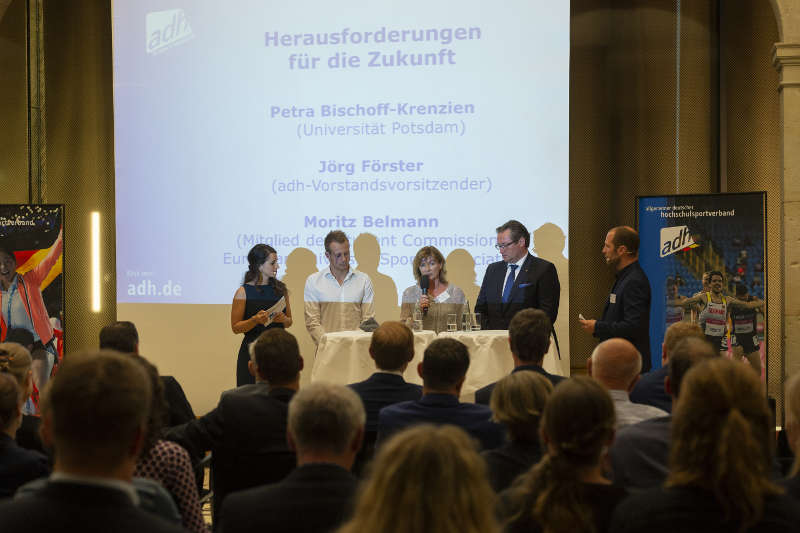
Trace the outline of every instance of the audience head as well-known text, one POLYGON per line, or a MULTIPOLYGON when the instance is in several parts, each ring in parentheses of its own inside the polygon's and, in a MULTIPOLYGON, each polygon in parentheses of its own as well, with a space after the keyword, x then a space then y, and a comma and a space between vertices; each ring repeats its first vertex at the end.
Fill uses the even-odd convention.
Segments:
POLYGON ((138 353, 139 337, 138 332, 134 324, 129 321, 117 321, 102 328, 99 335, 100 350, 115 350, 122 353, 138 353))
POLYGON ((549 349, 552 326, 549 317, 541 310, 529 308, 516 313, 509 324, 509 339, 511 351, 521 363, 541 365, 545 355, 549 349))
POLYGON ((795 460, 791 472, 791 476, 797 476, 800 472, 800 373, 797 373, 785 383, 785 402, 786 432, 789 445, 795 456, 795 460))
POLYGON ((322 457, 341 456, 346 458, 345 468, 351 468, 353 460, 361 445, 366 417, 362 401, 356 393, 346 386, 317 382, 304 387, 295 394, 289 404, 287 430, 290 444, 296 451, 299 464, 322 457))
POLYGON ((552 530, 555 525, 562 531, 594 531, 594 518, 582 499, 582 475, 593 469, 599 471, 602 467, 604 452, 614 439, 615 409, 609 394, 603 386, 590 378, 583 376, 577 376, 561 382, 555 389, 545 405, 540 431, 545 454, 542 460, 520 479, 516 496, 519 500, 521 512, 513 518, 531 519, 545 531, 552 530))
POLYGON ((152 397, 151 384, 144 369, 129 356, 110 351, 71 354, 48 384, 41 403, 42 419, 41 431, 43 442, 54 450, 55 470, 105 477, 114 472, 130 480, 145 435, 152 397))
POLYGON ((641 356, 632 343, 627 340, 619 338, 613 338, 602 342, 596 347, 587 363, 587 367, 590 375, 610 390, 621 390, 630 391, 638 380, 642 364, 641 356))
POLYGON ((668 392, 674 399, 679 396, 681 384, 685 375, 691 367, 704 360, 712 358, 719 355, 702 335, 701 337, 686 337, 675 344, 671 352, 668 374, 668 392))
POLYGON ((296 385, 299 379, 299 374, 303 367, 303 360, 300 355, 299 348, 296 338, 290 333, 281 328, 273 328, 265 331, 249 346, 250 360, 249 365, 251 373, 259 380, 268 382, 273 387, 292 385, 296 385))
POLYGON ((166 427, 169 419, 168 408, 163 384, 160 377, 157 367, 141 356, 137 355, 133 355, 132 360, 139 364, 145 370, 151 386, 152 394, 152 399, 148 419, 147 432, 145 436, 143 447, 143 452, 148 451, 158 441, 162 434, 162 430, 166 427))
POLYGON ((679 321, 669 326, 666 330, 662 346, 662 364, 665 365, 669 362, 671 355, 676 345, 683 339, 691 337, 706 340, 702 328, 697 324, 686 321, 679 321))
POLYGON ((400 371, 405 369, 414 356, 414 337, 410 329, 401 322, 393 321, 384 322, 373 332, 369 348, 369 352, 379 370, 400 371))
POLYGON ((451 393, 460 391, 468 369, 470 361, 468 349, 462 342, 451 338, 441 338, 433 341, 425 350, 423 359, 418 368, 419 373, 423 380, 424 389, 428 392, 446 392, 451 393))
POLYGON ((548 397, 553 393, 553 384, 543 376, 535 372, 522 371, 512 373, 498 381, 492 392, 490 406, 493 413, 493 420, 505 426, 508 430, 513 441, 520 442, 538 442, 539 424, 548 397))
POLYGON ((14 342, 20 344, 30 351, 33 347, 34 341, 33 333, 27 329, 23 328, 10 328, 7 330, 5 342, 14 342))
POLYGON ((717 357, 699 363, 689 370, 681 383, 679 400, 673 413, 670 464, 667 486, 699 486, 712 492, 729 520, 742 524, 743 529, 749 528, 763 516, 764 498, 780 491, 769 480, 774 442, 774 430, 764 391, 758 376, 744 364, 717 357))
POLYGON ((16 381, 20 390, 23 400, 30 396, 33 390, 32 371, 32 357, 27 348, 15 342, 5 342, 0 344, 0 373, 4 373, 13 377, 16 381))
POLYGON ((486 468, 471 438, 460 428, 447 425, 437 427, 423 424, 399 432, 381 446, 359 491, 353 518, 340 529, 338 533, 358 533, 368 531, 393 532, 424 531, 447 533, 492 533, 498 530, 493 513, 494 494, 487 480, 486 468))
POLYGON ((19 386, 16 380, 10 375, 0 373, 0 433, 5 433, 13 438, 21 420, 21 404, 20 399, 21 395, 19 386))

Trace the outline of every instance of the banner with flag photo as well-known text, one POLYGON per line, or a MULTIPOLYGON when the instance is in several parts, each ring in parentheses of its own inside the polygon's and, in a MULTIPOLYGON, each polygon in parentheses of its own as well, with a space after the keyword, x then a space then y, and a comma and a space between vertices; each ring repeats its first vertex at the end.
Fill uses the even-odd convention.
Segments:
MULTIPOLYGON (((722 273, 722 301, 733 299, 750 302, 766 299, 766 192, 657 196, 637 197, 637 224, 640 235, 639 260, 649 279, 652 293, 650 319, 651 352, 653 368, 661 367, 661 348, 666 328, 676 321, 703 322, 698 308, 675 305, 683 300, 701 293, 708 295, 711 289, 703 284, 703 274, 714 271, 722 273)), ((757 357, 761 360, 762 380, 766 378, 766 305, 748 314, 752 317, 752 334, 741 333, 748 328, 733 323, 742 320, 742 309, 729 306, 724 338, 719 348, 722 353, 741 359, 743 350, 750 350, 748 360, 757 357)))

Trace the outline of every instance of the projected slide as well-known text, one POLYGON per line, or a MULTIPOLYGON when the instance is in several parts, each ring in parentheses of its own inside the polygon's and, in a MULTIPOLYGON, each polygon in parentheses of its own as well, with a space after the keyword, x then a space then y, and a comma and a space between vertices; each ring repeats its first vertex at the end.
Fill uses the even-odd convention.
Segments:
POLYGON ((266 243, 278 250, 281 272, 291 274, 293 254, 303 254, 316 270, 327 266, 322 239, 332 228, 346 231, 352 243, 361 235, 369 233, 379 272, 392 278, 400 291, 414 282, 410 264, 419 247, 433 244, 445 254, 466 253, 474 261, 475 283, 480 284, 486 265, 499 259, 494 228, 513 217, 530 229, 558 226, 566 236, 568 217, 568 129, 569 3, 539 0, 481 1, 190 1, 114 0, 113 10, 118 302, 228 304, 247 267, 246 254, 255 243, 266 243))

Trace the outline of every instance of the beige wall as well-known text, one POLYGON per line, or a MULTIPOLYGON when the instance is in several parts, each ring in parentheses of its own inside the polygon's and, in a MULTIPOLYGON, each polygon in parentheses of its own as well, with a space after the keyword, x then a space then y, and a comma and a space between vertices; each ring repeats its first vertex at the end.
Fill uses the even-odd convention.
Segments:
MULTIPOLYGON (((706 2, 683 2, 681 47, 680 162, 676 185, 675 144, 675 2, 665 0, 572 0, 570 99, 570 313, 598 316, 612 279, 602 265, 599 249, 607 227, 635 223, 635 196, 646 194, 698 193, 718 191, 713 156, 714 124, 713 120, 714 84, 710 30, 715 16, 706 2)), ((99 326, 117 316, 114 292, 113 134, 110 15, 108 1, 45 2, 45 62, 47 102, 47 170, 43 200, 66 205, 69 231, 66 304, 69 350, 94 346, 99 326), (100 210, 104 221, 103 312, 97 315, 88 311, 88 211, 100 210)), ((800 336, 800 279, 797 237, 800 233, 800 153, 800 88, 793 86, 777 91, 776 72, 772 66, 771 50, 776 38, 789 43, 800 43, 800 9, 793 0, 725 1, 727 98, 729 126, 724 135, 727 146, 728 190, 769 190, 769 279, 770 353, 772 377, 787 345, 787 365, 798 365, 797 340, 800 336), (769 16, 770 12, 781 15, 781 25, 769 16), (780 326, 786 322, 785 339, 780 326)), ((219 331, 219 346, 212 350, 230 369, 240 340, 229 333, 227 306, 209 306, 203 324, 183 324, 178 306, 153 313, 120 309, 120 317, 135 317, 143 330, 143 349, 166 372, 174 373, 184 382, 199 413, 215 401, 226 379, 215 364, 193 358, 191 327, 209 327, 219 331), (174 339, 148 339, 149 324, 158 319, 176 324, 174 339)), ((0 157, 0 185, 13 201, 27 200, 27 166, 18 163, 26 145, 12 142, 13 161, 0 157)), ((7 57, 2 46, 1 65, 16 64, 16 74, 0 87, 0 109, 13 109, 15 126, 24 122, 26 114, 19 112, 19 57, 7 57), (11 92, 17 100, 8 105, 11 92)), ((572 367, 579 371, 595 343, 570 324, 572 367)), ((0 39, 18 39, 11 14, 24 2, 13 0, 0 23, 0 39)), ((776 395, 779 383, 770 381, 770 393, 776 395)))

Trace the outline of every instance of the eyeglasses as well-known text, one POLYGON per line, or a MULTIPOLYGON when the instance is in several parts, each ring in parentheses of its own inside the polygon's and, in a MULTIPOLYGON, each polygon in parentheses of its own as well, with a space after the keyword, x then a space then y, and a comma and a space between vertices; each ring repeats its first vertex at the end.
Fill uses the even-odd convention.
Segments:
POLYGON ((516 241, 512 241, 504 243, 499 243, 495 245, 495 249, 501 250, 505 249, 505 248, 517 243, 519 239, 516 241))

